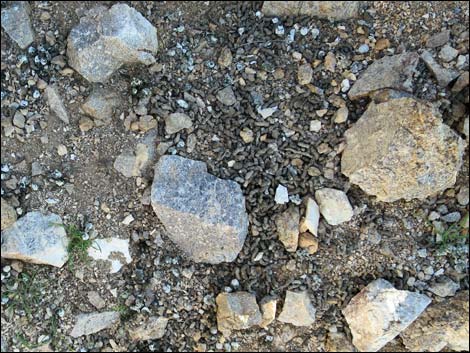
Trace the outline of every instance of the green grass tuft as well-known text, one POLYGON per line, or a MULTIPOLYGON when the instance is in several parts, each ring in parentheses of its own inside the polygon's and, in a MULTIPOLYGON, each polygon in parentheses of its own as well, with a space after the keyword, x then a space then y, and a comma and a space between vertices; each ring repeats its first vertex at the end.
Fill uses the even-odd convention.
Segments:
POLYGON ((1 294, 6 294, 9 299, 6 310, 12 313, 16 310, 20 310, 24 311, 28 318, 32 318, 32 314, 37 306, 38 306, 42 297, 42 286, 36 279, 36 271, 31 274, 24 272, 19 275, 17 279, 13 278, 7 283, 5 291, 1 294))
POLYGON ((461 244, 466 242, 469 236, 468 221, 469 223, 469 213, 467 213, 461 220, 451 225, 446 229, 442 231, 435 231, 441 238, 439 249, 441 252, 445 252, 450 246, 455 245, 461 244))
POLYGON ((80 230, 74 225, 65 226, 66 232, 69 238, 69 243, 67 248, 69 256, 68 264, 69 270, 73 272, 76 265, 79 264, 85 264, 88 260, 88 249, 93 246, 94 242, 92 239, 83 239, 84 232, 80 230))

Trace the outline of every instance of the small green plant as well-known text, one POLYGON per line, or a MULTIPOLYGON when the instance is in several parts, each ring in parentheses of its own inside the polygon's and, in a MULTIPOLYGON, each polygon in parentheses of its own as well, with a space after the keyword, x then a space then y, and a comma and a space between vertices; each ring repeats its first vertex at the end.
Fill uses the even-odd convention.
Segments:
POLYGON ((41 283, 36 278, 36 271, 30 274, 23 272, 17 278, 12 278, 10 282, 7 283, 4 293, 9 299, 7 307, 7 311, 12 313, 16 310, 20 310, 24 311, 28 318, 31 318, 35 308, 40 302, 42 296, 41 289, 42 291, 41 283))
POLYGON ((436 231, 439 236, 440 236, 441 240, 439 251, 444 251, 448 249, 452 245, 456 245, 464 242, 468 239, 469 233, 468 225, 469 219, 469 213, 467 213, 461 220, 451 225, 446 229, 440 231, 436 231))
POLYGON ((93 246, 94 242, 92 239, 88 239, 84 237, 84 232, 80 230, 74 225, 65 226, 66 231, 69 238, 69 242, 67 250, 69 255, 68 266, 70 271, 74 270, 76 264, 81 264, 85 263, 88 259, 88 249, 93 246))
POLYGON ((113 307, 112 309, 120 314, 121 319, 124 320, 128 319, 131 315, 131 311, 130 310, 125 304, 121 303, 113 307))

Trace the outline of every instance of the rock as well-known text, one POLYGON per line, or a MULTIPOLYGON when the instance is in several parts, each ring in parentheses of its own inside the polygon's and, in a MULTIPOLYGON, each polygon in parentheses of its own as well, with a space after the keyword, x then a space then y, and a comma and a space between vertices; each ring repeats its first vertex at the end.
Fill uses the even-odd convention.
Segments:
POLYGON ((412 97, 414 96, 410 93, 402 91, 398 91, 393 89, 382 89, 382 90, 371 92, 369 96, 370 96, 371 100, 376 104, 385 102, 394 99, 408 97, 412 97))
POLYGON ((315 197, 319 204, 320 212, 327 222, 331 225, 337 225, 341 223, 349 221, 353 216, 353 210, 348 198, 344 192, 339 190, 328 188, 324 188, 316 191, 315 193, 315 197))
POLYGON ((334 118, 334 122, 338 124, 346 122, 348 117, 349 112, 347 107, 345 106, 346 107, 342 107, 336 111, 334 118))
POLYGON ((38 176, 44 174, 44 172, 43 168, 40 163, 35 161, 31 165, 31 176, 33 177, 38 176))
POLYGON ((80 119, 79 123, 79 127, 82 132, 86 132, 90 130, 94 127, 94 123, 92 119, 85 117, 84 117, 80 119))
POLYGON ((248 128, 242 128, 244 129, 240 130, 240 136, 244 142, 245 143, 250 143, 254 141, 254 134, 252 130, 248 128))
POLYGON ((301 85, 305 85, 310 83, 312 79, 313 74, 313 70, 310 64, 308 63, 307 63, 300 66, 299 67, 297 75, 299 84, 301 85))
POLYGON ((13 1, 8 5, 2 6, 1 13, 1 25, 11 39, 15 41, 21 49, 26 49, 34 40, 34 33, 31 24, 30 17, 31 11, 29 3, 26 1, 13 1))
POLYGON ((329 332, 327 336, 327 339, 325 347, 327 352, 354 352, 357 351, 345 334, 340 332, 329 332))
POLYGON ((456 211, 457 212, 452 212, 440 217, 441 220, 448 223, 453 223, 457 222, 461 219, 461 215, 460 212, 456 211))
POLYGON ((429 291, 430 291, 436 295, 442 297, 447 297, 454 296, 456 292, 460 289, 460 285, 449 278, 445 276, 440 276, 434 283, 430 284, 429 291))
POLYGON ((358 49, 357 52, 360 54, 366 54, 370 49, 368 45, 366 44, 361 44, 358 49))
POLYGON ((95 88, 91 94, 84 103, 81 107, 84 113, 94 118, 94 122, 96 126, 100 126, 109 125, 111 122, 114 114, 114 110, 119 106, 119 97, 115 92, 102 88, 95 88))
POLYGON ((443 47, 442 47, 439 53, 439 57, 445 62, 449 62, 456 58, 459 54, 459 51, 455 49, 448 44, 447 44, 443 47))
POLYGON ((417 53, 411 52, 407 52, 392 56, 385 56, 381 59, 374 61, 362 74, 349 91, 348 95, 351 100, 359 99, 367 96, 375 91, 387 88, 391 88, 408 92, 412 92, 412 77, 418 62, 419 57, 417 53))
POLYGON ((262 11, 266 16, 309 16, 334 20, 343 20, 355 17, 359 14, 360 1, 317 1, 313 2, 299 1, 264 1, 262 11))
POLYGON ((99 310, 103 309, 106 305, 105 301, 102 299, 98 292, 94 291, 91 291, 87 293, 87 296, 89 301, 93 306, 99 310))
POLYGON ((156 62, 152 54, 156 53, 158 48, 157 31, 153 25, 142 16, 139 12, 125 4, 115 4, 109 10, 102 6, 98 6, 90 10, 86 15, 80 19, 80 23, 71 30, 67 44, 67 54, 70 66, 72 67, 90 82, 102 82, 106 80, 118 69, 125 64, 141 63, 148 66, 156 62))
POLYGON ((178 132, 184 129, 188 129, 192 127, 192 122, 191 118, 187 115, 183 113, 173 113, 168 115, 165 119, 165 128, 166 134, 170 135, 178 132))
POLYGON ((247 292, 238 292, 234 293, 222 293, 218 295, 216 299, 217 309, 217 322, 218 330, 223 333, 224 336, 228 336, 232 330, 243 330, 262 323, 262 317, 255 296, 247 292))
POLYGON ((111 327, 118 323, 120 320, 120 316, 118 312, 112 311, 107 312, 85 314, 81 314, 77 316, 75 324, 70 334, 71 337, 77 338, 81 336, 95 333, 111 327))
POLYGON ((278 318, 278 321, 285 323, 289 323, 295 326, 309 326, 313 324, 315 320, 316 311, 311 302, 307 291, 300 292, 296 293, 288 290, 286 292, 286 296, 283 308, 281 313, 278 318))
POLYGON ((289 202, 289 200, 288 191, 286 187, 280 184, 279 184, 277 188, 276 187, 275 198, 275 202, 278 204, 284 204, 289 202))
POLYGON ((425 50, 420 56, 428 68, 434 76, 440 86, 445 87, 452 81, 459 76, 458 72, 451 69, 447 69, 440 66, 434 59, 431 53, 425 50))
MULTIPOLYGON (((159 317, 153 316, 154 317, 149 317, 147 321, 142 323, 138 326, 131 329, 129 329, 129 335, 132 340, 136 341, 155 340, 160 339, 165 335, 166 329, 169 319, 163 317, 159 317)), ((141 322, 145 320, 141 318, 141 322)))
POLYGON ((460 205, 465 206, 469 204, 469 187, 464 185, 465 186, 462 186, 458 194, 457 195, 457 200, 460 205))
POLYGON ((288 252, 294 252, 297 250, 299 231, 299 225, 300 217, 298 208, 293 205, 291 205, 285 212, 277 216, 275 223, 276 223, 277 230, 279 239, 283 244, 288 252))
POLYGON ((300 232, 304 232, 309 231, 314 235, 318 235, 318 227, 320 215, 320 211, 316 201, 309 197, 307 199, 306 213, 305 216, 302 220, 300 226, 300 232))
POLYGON ((390 43, 389 39, 385 38, 381 38, 375 43, 374 50, 377 51, 381 51, 390 47, 390 43))
POLYGON ((469 291, 464 291, 459 293, 455 297, 445 301, 430 305, 419 318, 415 321, 405 330, 401 333, 401 337, 406 348, 410 351, 422 351, 437 352, 445 349, 455 351, 469 351, 469 291))
POLYGON ((62 267, 68 259, 68 254, 67 249, 68 243, 68 239, 60 216, 51 213, 45 214, 36 211, 32 211, 19 219, 11 226, 2 232, 1 256, 4 258, 20 260, 36 264, 44 264, 58 267, 62 267))
POLYGON ((50 109, 53 111, 56 116, 66 124, 69 124, 69 117, 61 98, 57 91, 57 88, 53 86, 48 86, 45 90, 45 95, 47 98, 50 109))
POLYGON ((245 200, 239 185, 233 181, 220 179, 208 173, 206 164, 181 157, 165 155, 161 157, 156 166, 154 180, 152 185, 151 200, 153 209, 165 227, 169 238, 190 258, 194 261, 215 264, 234 261, 242 248, 248 231, 248 219, 245 207, 245 200))
POLYGON ((19 128, 24 128, 25 126, 25 120, 26 122, 25 116, 18 111, 14 114, 13 121, 13 125, 14 125, 19 128))
POLYGON ((357 185, 368 194, 377 196, 378 201, 392 202, 401 199, 410 200, 415 198, 422 199, 435 194, 452 186, 455 182, 457 174, 462 164, 465 142, 459 136, 443 123, 432 105, 423 103, 412 98, 401 98, 378 104, 371 103, 367 110, 351 129, 345 132, 346 146, 343 152, 341 164, 342 173, 349 177, 350 182, 357 185))
MULTIPOLYGON (((10 206, 8 202, 1 198, 1 228, 2 232, 3 230, 8 228, 12 225, 14 224, 17 219, 17 215, 15 209, 11 206, 10 206)), ((2 250, 3 252, 3 247, 2 250)))
POLYGON ((152 130, 143 137, 141 141, 137 143, 134 149, 135 150, 127 149, 117 157, 114 163, 114 168, 127 178, 132 177, 140 176, 146 173, 147 170, 155 160, 156 156, 156 148, 155 143, 157 135, 156 130, 152 130))
POLYGON ((356 295, 342 311, 352 333, 354 346, 360 351, 364 351, 375 352, 379 350, 392 340, 412 323, 424 310, 429 305, 431 301, 427 296, 417 293, 395 289, 392 284, 382 279, 379 279, 372 282, 356 295))
POLYGON ((333 52, 327 52, 329 53, 325 56, 324 63, 325 69, 329 71, 334 73, 336 69, 336 65, 337 63, 335 55, 333 52))
POLYGON ((229 106, 234 105, 237 101, 236 97, 231 87, 229 86, 228 86, 221 90, 217 92, 217 99, 223 104, 227 106, 229 106))
POLYGON ((260 324, 258 325, 262 328, 267 328, 275 319, 277 303, 278 299, 273 297, 266 297, 261 300, 260 305, 262 316, 262 320, 260 324))
POLYGON ((449 42, 450 38, 450 30, 446 30, 439 33, 435 34, 428 39, 426 43, 426 47, 430 48, 434 48, 439 47, 449 42))
POLYGON ((315 132, 319 132, 321 130, 322 126, 322 124, 320 120, 313 120, 311 121, 310 122, 310 131, 315 132))
POLYGON ((463 72, 456 81, 452 88, 452 92, 457 93, 458 93, 463 90, 463 89, 469 85, 469 72, 467 71, 463 72))
POLYGON ((221 67, 225 68, 229 67, 232 63, 232 55, 231 50, 227 47, 226 47, 222 49, 218 59, 218 63, 221 67))
POLYGON ((300 248, 306 249, 309 254, 311 255, 315 254, 318 250, 318 242, 316 238, 312 235, 309 233, 301 233, 299 237, 299 242, 298 244, 300 248))
POLYGON ((95 260, 106 261, 109 265, 109 273, 115 273, 119 272, 123 265, 131 263, 132 259, 129 252, 129 239, 109 238, 103 239, 95 239, 92 245, 88 250, 88 255, 95 260))
POLYGON ((272 107, 264 108, 259 107, 257 108, 257 112, 261 115, 263 119, 265 119, 273 115, 278 109, 277 105, 272 107))
POLYGON ((157 128, 158 123, 156 119, 153 116, 149 115, 144 115, 139 118, 139 130, 144 133, 157 128))
POLYGON ((57 152, 59 156, 63 156, 67 154, 67 149, 65 145, 60 144, 57 148, 57 152))

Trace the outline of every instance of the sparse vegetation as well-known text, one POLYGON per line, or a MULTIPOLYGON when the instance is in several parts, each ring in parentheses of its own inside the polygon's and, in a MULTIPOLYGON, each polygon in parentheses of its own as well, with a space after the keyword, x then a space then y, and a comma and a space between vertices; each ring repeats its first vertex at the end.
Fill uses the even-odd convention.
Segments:
POLYGON ((7 311, 13 313, 17 310, 23 311, 28 318, 31 318, 33 312, 39 303, 42 295, 41 292, 42 286, 36 279, 36 271, 30 274, 23 272, 18 277, 16 282, 12 278, 12 282, 7 284, 6 288, 3 294, 7 296, 9 300, 7 304, 7 311))
POLYGON ((464 242, 468 239, 469 233, 468 223, 469 221, 469 213, 467 213, 460 221, 456 222, 445 229, 443 231, 435 229, 436 234, 440 237, 439 251, 445 251, 452 245, 457 245, 464 242))
POLYGON ((74 271, 76 264, 83 264, 87 261, 88 257, 88 249, 94 245, 93 240, 85 237, 85 233, 78 228, 74 225, 65 226, 66 231, 69 238, 69 243, 67 248, 69 255, 68 266, 70 271, 74 271))

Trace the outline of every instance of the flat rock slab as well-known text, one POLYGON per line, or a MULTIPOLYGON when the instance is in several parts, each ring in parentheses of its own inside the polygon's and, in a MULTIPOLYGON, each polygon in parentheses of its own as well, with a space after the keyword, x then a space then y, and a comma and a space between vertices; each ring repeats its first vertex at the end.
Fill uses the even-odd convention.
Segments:
POLYGON ((431 299, 424 295, 417 293, 395 289, 392 284, 383 279, 379 279, 372 282, 353 298, 342 312, 349 325, 353 338, 353 344, 359 351, 370 352, 375 352, 379 350, 392 340, 412 323, 425 309, 431 303, 431 299))
POLYGON ((342 20, 355 17, 359 14, 360 1, 264 1, 262 11, 266 16, 309 16, 321 18, 326 18, 332 20, 342 20))
POLYGON ((94 239, 92 246, 88 250, 88 255, 95 260, 99 260, 108 262, 109 264, 110 273, 115 273, 119 271, 122 267, 124 265, 131 263, 132 259, 129 252, 129 239, 109 238, 103 239, 94 239))
POLYGON ((285 323, 289 323, 295 326, 309 326, 313 324, 315 320, 316 311, 311 302, 307 291, 297 292, 287 291, 285 300, 283 308, 281 313, 278 318, 278 320, 285 323))
POLYGON ((16 42, 20 48, 25 49, 34 41, 34 32, 32 28, 30 18, 31 10, 28 1, 14 1, 4 6, 2 4, 1 17, 1 25, 12 40, 16 42))
POLYGON ((117 312, 111 311, 109 312, 96 313, 86 314, 81 314, 77 316, 75 324, 70 334, 74 338, 95 333, 113 326, 120 321, 120 314, 117 312))
POLYGON ((160 339, 165 335, 166 329, 169 319, 162 317, 151 317, 144 322, 133 328, 129 329, 129 334, 130 338, 134 341, 140 341, 160 339))
POLYGON ((162 156, 155 167, 155 174, 151 194, 151 202, 155 212, 165 227, 169 237, 187 256, 196 262, 202 262, 214 264, 234 261, 242 248, 247 234, 248 219, 245 207, 245 200, 239 185, 232 181, 219 179, 207 172, 207 168, 205 163, 188 159, 178 156, 162 156))
POLYGON ((62 224, 62 219, 57 214, 43 214, 40 212, 34 211, 28 213, 19 219, 11 226, 2 232, 1 256, 4 258, 15 259, 36 264, 44 264, 58 267, 62 267, 68 259, 68 251, 67 253, 68 239, 65 230, 62 224))
POLYGON ((9 203, 2 198, 1 199, 1 229, 2 231, 7 228, 14 224, 17 219, 17 215, 15 210, 12 206, 8 204, 9 203))
POLYGON ((139 63, 149 65, 154 63, 155 59, 152 53, 156 53, 158 48, 157 29, 137 11, 125 4, 117 4, 108 9, 102 6, 98 6, 90 10, 85 17, 81 18, 79 24, 72 29, 68 38, 67 55, 71 66, 90 82, 104 82, 118 69, 125 64, 139 63))
POLYGON ((247 292, 239 292, 235 293, 222 293, 218 295, 216 299, 217 309, 217 322, 218 328, 225 336, 229 335, 232 330, 243 330, 262 323, 262 315, 260 311, 254 295, 247 292))
POLYGON ((457 294, 454 298, 435 304, 430 305, 419 318, 415 321, 404 331, 400 335, 406 348, 411 351, 424 351, 435 352, 440 351, 446 347, 446 350, 459 351, 469 351, 469 291, 464 291, 457 294))
POLYGON ((419 60, 418 54, 414 52, 407 52, 392 56, 386 56, 374 62, 361 74, 359 78, 354 84, 348 93, 349 99, 354 100, 359 99, 367 96, 375 91, 383 89, 393 89, 408 92, 412 92, 412 77, 419 60))
POLYGON ((115 108, 119 105, 119 96, 115 92, 102 88, 97 88, 93 90, 93 91, 81 107, 84 113, 94 118, 94 122, 96 126, 100 126, 107 125, 111 123, 115 108))
POLYGON ((349 177, 351 183, 356 184, 368 194, 377 196, 380 201, 391 202, 401 199, 423 199, 453 186, 462 163, 466 143, 453 130, 443 123, 437 111, 429 104, 418 101, 412 98, 398 98, 379 104, 371 103, 367 110, 355 124, 345 132, 346 144, 342 157, 341 165, 342 173, 349 177))
POLYGON ((157 133, 153 128, 143 136, 135 145, 133 149, 129 148, 123 151, 116 159, 113 165, 115 169, 127 178, 140 176, 146 173, 150 166, 155 162, 156 156, 156 143, 157 133))

